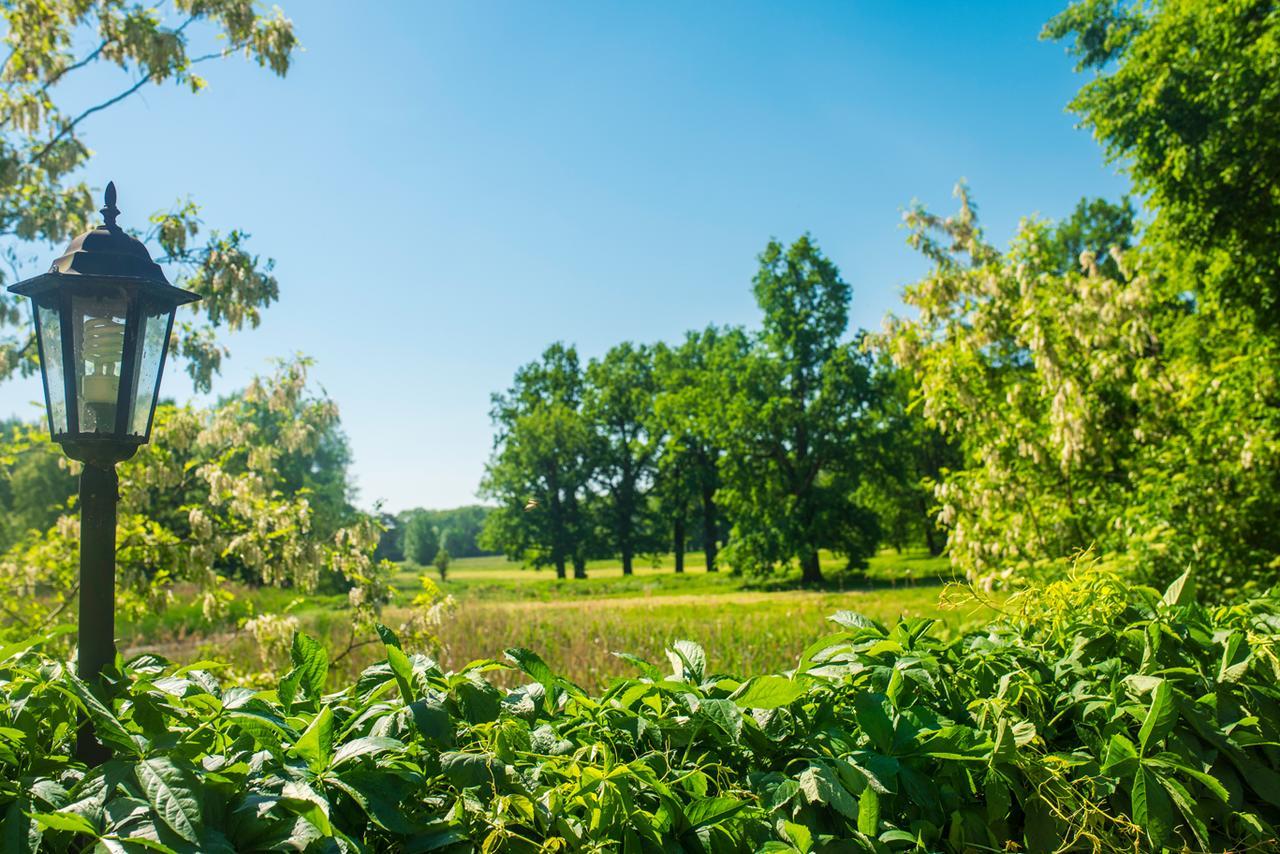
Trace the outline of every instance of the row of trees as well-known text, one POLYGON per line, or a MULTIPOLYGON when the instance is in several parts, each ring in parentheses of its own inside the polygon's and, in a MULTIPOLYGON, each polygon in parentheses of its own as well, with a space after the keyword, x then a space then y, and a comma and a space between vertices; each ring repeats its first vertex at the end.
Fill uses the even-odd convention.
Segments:
POLYGON ((1143 206, 1088 199, 1063 223, 1026 219, 1006 250, 985 239, 968 189, 959 187, 960 211, 946 218, 917 207, 906 215, 911 241, 933 268, 903 294, 911 315, 891 319, 884 334, 844 339, 849 289, 808 239, 766 248, 754 286, 764 319, 759 332, 708 328, 675 347, 621 345, 581 370, 574 350, 557 344, 518 373, 511 390, 495 398, 496 445, 484 489, 502 504, 485 534, 511 554, 561 569, 596 553, 621 553, 627 571, 637 549, 682 546, 691 516, 711 559, 726 537, 735 568, 762 569, 796 561, 816 580, 818 548, 832 549, 856 563, 883 537, 903 542, 915 533, 941 546, 930 516, 942 526, 953 564, 988 583, 1013 581, 1089 550, 1139 579, 1166 582, 1193 566, 1203 588, 1222 598, 1280 579, 1280 300, 1280 15, 1264 0, 1130 3, 1083 0, 1048 23, 1044 36, 1066 41, 1082 69, 1095 72, 1071 105, 1129 177, 1143 206))
POLYGON ((395 514, 382 514, 381 520, 385 530, 379 548, 379 556, 396 562, 410 560, 421 566, 432 565, 441 550, 451 558, 472 557, 495 553, 482 547, 479 542, 489 508, 479 505, 468 505, 455 508, 439 510, 411 509, 395 514))
POLYGON ((933 528, 924 478, 939 476, 949 449, 908 411, 907 386, 895 368, 867 351, 862 334, 847 336, 851 288, 807 234, 787 247, 772 240, 762 254, 752 288, 763 315, 760 331, 713 327, 690 333, 678 345, 622 343, 583 366, 574 347, 558 343, 518 371, 511 388, 493 398, 495 447, 481 490, 498 504, 486 525, 483 542, 517 559, 583 577, 588 558, 616 555, 629 575, 637 555, 671 550, 680 572, 689 546, 702 549, 708 571, 717 571, 723 553, 735 570, 758 572, 798 564, 806 581, 822 580, 818 551, 828 549, 860 567, 888 533, 899 544, 920 539, 939 551, 943 543, 933 528))

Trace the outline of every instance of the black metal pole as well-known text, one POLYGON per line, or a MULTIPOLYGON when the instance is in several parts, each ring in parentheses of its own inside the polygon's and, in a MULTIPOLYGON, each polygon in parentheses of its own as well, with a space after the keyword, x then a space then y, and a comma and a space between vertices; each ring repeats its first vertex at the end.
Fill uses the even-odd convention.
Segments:
MULTIPOLYGON (((115 656, 114 632, 115 542, 117 512, 118 480, 114 464, 101 465, 85 463, 80 480, 80 499, 81 519, 78 657, 78 676, 92 686, 100 685, 100 674, 113 664, 115 656)), ((110 759, 110 751, 96 740, 91 723, 83 719, 77 734, 77 757, 92 768, 110 759)))

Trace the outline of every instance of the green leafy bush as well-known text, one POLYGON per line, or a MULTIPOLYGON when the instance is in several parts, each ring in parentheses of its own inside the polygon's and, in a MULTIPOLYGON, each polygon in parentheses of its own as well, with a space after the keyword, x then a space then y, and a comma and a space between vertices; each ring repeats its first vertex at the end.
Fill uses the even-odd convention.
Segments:
POLYGON ((510 650, 507 664, 484 660, 449 674, 384 631, 386 658, 339 691, 327 693, 327 653, 304 634, 293 638, 293 668, 268 692, 218 685, 209 661, 178 667, 150 655, 124 663, 101 698, 34 642, 0 649, 0 850, 83 851, 93 838, 103 851, 424 851, 449 850, 797 851, 1223 849, 1274 850, 1280 816, 1280 669, 1276 657, 1280 599, 1275 593, 1226 608, 1197 605, 1185 576, 1164 593, 1126 585, 1095 565, 1007 606, 1007 616, 984 630, 944 642, 925 620, 905 620, 888 629, 848 611, 831 617, 839 630, 813 642, 791 673, 741 679, 715 673, 703 649, 687 640, 673 643, 664 667, 624 655, 640 673, 591 698, 528 650, 510 650), (77 714, 83 710, 117 758, 88 770, 67 757, 77 714), (504 693, 485 678, 504 666, 527 674, 527 685, 504 693))

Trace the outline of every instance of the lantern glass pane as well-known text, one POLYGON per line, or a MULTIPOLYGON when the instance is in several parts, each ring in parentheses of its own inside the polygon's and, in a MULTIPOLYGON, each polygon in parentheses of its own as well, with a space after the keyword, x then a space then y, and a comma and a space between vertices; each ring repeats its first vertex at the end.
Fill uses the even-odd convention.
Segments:
POLYGON ((67 406, 64 376, 60 313, 55 299, 48 306, 36 304, 37 324, 43 361, 42 370, 48 403, 51 433, 55 435, 67 433, 67 406))
POLYGON ((153 408, 155 404, 163 356, 167 343, 173 309, 145 303, 141 315, 139 371, 129 429, 131 435, 147 437, 153 408))
POLYGON ((72 332, 74 336, 73 349, 80 433, 115 434, 116 417, 123 362, 127 301, 123 294, 105 296, 73 296, 72 301, 72 332))

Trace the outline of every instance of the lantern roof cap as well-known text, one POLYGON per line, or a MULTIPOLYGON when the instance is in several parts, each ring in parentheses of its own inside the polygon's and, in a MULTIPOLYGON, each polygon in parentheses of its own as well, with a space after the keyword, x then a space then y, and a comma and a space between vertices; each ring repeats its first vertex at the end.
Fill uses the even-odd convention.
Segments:
POLYGON ((75 237, 61 256, 54 261, 48 272, 10 286, 9 291, 17 294, 35 296, 59 285, 82 280, 103 278, 120 283, 135 283, 158 293, 163 292, 175 305, 198 300, 200 296, 171 286, 160 265, 153 261, 144 243, 125 231, 115 222, 120 212, 116 206, 117 194, 114 182, 109 182, 104 193, 103 223, 75 237))
POLYGON ((117 194, 114 182, 109 182, 104 193, 103 224, 81 234, 72 240, 63 255, 54 261, 49 272, 62 274, 125 277, 148 280, 165 285, 169 284, 160 266, 154 262, 144 244, 115 224, 120 211, 116 206, 117 194))

